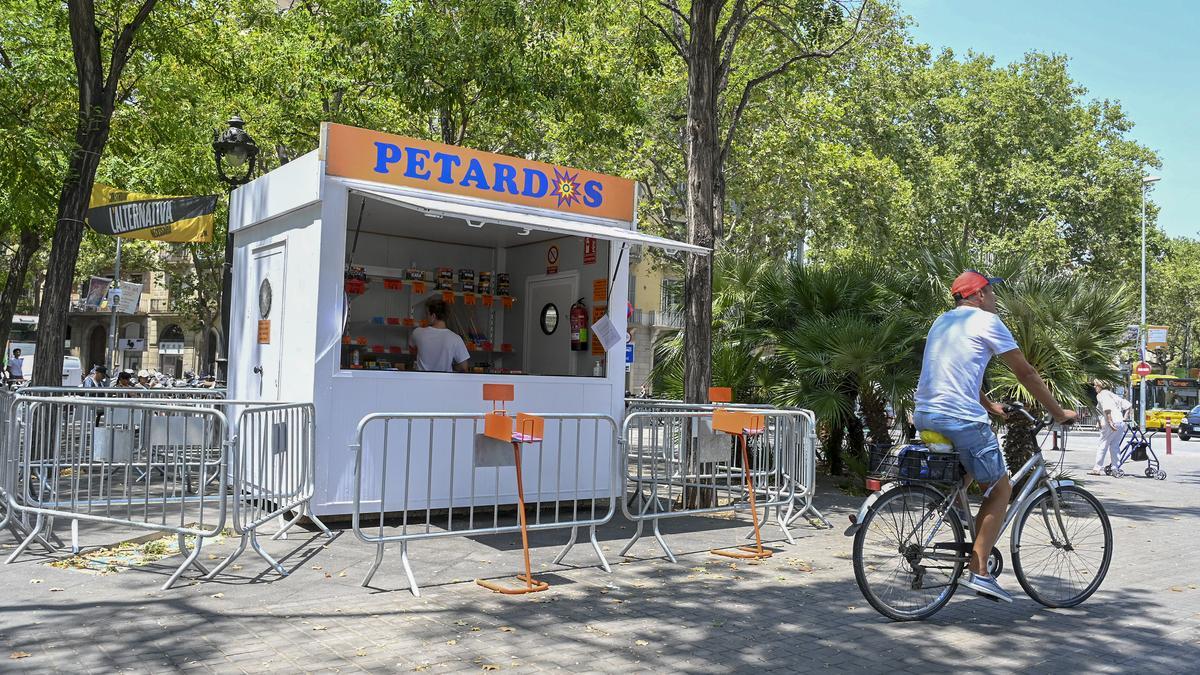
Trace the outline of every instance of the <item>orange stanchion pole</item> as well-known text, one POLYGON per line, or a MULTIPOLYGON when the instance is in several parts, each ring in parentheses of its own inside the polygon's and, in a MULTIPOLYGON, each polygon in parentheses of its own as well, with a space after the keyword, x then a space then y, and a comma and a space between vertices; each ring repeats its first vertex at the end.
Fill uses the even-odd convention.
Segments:
POLYGON ((740 559, 761 559, 771 557, 774 552, 763 547, 759 520, 757 512, 755 491, 751 474, 751 465, 749 457, 747 437, 752 426, 755 434, 761 434, 764 427, 761 419, 745 413, 732 413, 720 409, 714 412, 713 425, 715 429, 737 435, 740 440, 744 480, 748 493, 756 544, 755 546, 740 546, 733 550, 712 549, 711 554, 740 559), (733 430, 740 429, 739 433, 733 430))

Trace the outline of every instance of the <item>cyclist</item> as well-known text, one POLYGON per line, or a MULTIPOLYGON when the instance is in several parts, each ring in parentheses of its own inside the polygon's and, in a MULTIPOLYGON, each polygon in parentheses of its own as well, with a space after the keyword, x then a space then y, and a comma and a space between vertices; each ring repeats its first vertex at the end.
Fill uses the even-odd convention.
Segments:
POLYGON ((967 472, 966 485, 976 479, 984 488, 984 498, 976 520, 975 537, 967 573, 961 577, 959 583, 994 599, 1012 602, 1012 597, 988 574, 986 564, 998 536, 1012 491, 1007 469, 995 434, 990 427, 988 414, 1004 417, 1003 406, 989 400, 982 389, 985 370, 992 356, 999 355, 1026 389, 1061 423, 1073 422, 1076 413, 1064 409, 1054 398, 1041 378, 1022 353, 1009 330, 997 315, 994 286, 1004 280, 987 277, 975 270, 966 270, 955 279, 950 289, 957 307, 939 316, 928 333, 916 399, 914 422, 918 429, 938 432, 951 440, 967 472))

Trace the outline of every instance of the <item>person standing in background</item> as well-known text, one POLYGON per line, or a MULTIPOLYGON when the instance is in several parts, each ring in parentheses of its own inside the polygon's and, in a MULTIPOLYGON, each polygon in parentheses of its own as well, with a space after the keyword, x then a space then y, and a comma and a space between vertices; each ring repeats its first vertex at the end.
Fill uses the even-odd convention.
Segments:
POLYGON ((1104 469, 1106 465, 1116 467, 1119 461, 1119 448, 1126 431, 1126 425, 1124 420, 1125 410, 1122 405, 1123 400, 1114 393, 1107 382, 1097 379, 1093 383, 1097 396, 1097 410, 1100 438, 1093 467, 1087 474, 1092 475, 1105 475, 1104 469))
POLYGON ((8 384, 17 384, 23 382, 23 371, 22 354, 20 349, 14 349, 11 356, 7 361, 4 370, 8 384))

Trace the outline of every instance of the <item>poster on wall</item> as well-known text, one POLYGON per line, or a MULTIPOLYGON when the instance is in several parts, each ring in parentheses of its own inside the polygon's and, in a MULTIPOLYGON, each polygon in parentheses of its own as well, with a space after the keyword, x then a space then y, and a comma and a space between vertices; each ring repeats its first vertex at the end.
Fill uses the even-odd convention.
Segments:
POLYGON ((546 261, 547 265, 546 270, 546 275, 556 274, 558 271, 559 250, 557 245, 550 245, 547 250, 546 257, 546 261))
POLYGON ((585 265, 590 264, 595 264, 597 260, 597 239, 590 237, 586 237, 583 241, 583 261, 585 265))
POLYGON ((111 280, 106 278, 96 277, 90 278, 86 296, 83 301, 83 305, 85 309, 96 311, 107 308, 107 300, 108 290, 111 284, 111 280))

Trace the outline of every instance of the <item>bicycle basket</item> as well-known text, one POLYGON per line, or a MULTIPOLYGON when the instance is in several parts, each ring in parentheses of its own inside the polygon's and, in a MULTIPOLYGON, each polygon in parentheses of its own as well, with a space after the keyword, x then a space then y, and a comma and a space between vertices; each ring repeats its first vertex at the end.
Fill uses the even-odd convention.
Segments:
POLYGON ((926 481, 944 483, 951 483, 960 481, 963 475, 957 453, 942 453, 930 452, 926 446, 918 444, 911 444, 896 448, 871 448, 868 465, 870 476, 880 480, 926 481))

